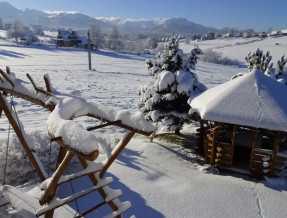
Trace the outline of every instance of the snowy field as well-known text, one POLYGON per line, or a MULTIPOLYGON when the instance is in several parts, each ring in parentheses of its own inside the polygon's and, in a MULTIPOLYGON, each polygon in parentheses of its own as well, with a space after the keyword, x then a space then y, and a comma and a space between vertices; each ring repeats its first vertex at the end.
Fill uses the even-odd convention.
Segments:
MULTIPOLYGON (((123 190, 122 201, 130 200, 133 206, 124 214, 124 218, 133 215, 144 218, 149 217, 221 217, 283 218, 287 216, 287 177, 258 180, 241 175, 214 172, 206 169, 208 165, 200 165, 196 155, 185 149, 175 144, 170 144, 156 138, 152 144, 148 138, 137 135, 110 168, 107 174, 113 177, 115 182, 112 187, 123 190)), ((135 112, 139 98, 137 89, 151 80, 144 62, 149 57, 106 51, 98 51, 92 53, 92 63, 93 71, 88 70, 87 52, 83 50, 56 48, 46 45, 34 47, 28 47, 18 46, 0 39, 0 69, 4 70, 6 66, 10 66, 11 70, 20 78, 27 81, 25 74, 29 73, 35 79, 37 84, 44 86, 43 75, 48 73, 55 89, 64 93, 71 93, 79 95, 91 102, 95 102, 116 110, 127 109, 135 112)), ((274 62, 284 54, 287 55, 287 37, 260 40, 245 39, 217 40, 196 42, 201 49, 212 48, 223 53, 223 55, 244 62, 244 58, 251 49, 252 53, 258 47, 265 51, 270 50, 274 62)), ((27 132, 46 132, 46 119, 50 113, 37 106, 32 106, 25 101, 14 98, 17 114, 23 123, 27 132)), ((209 88, 227 81, 236 73, 245 71, 244 67, 226 66, 199 62, 196 72, 199 80, 209 88)), ((7 137, 8 123, 3 117, 0 128, 0 139, 7 137)), ((105 129, 98 133, 108 137, 123 134, 116 129, 105 129)), ((190 52, 194 45, 193 43, 187 45, 182 41, 181 48, 186 52, 190 52)), ((192 134, 195 130, 194 124, 184 127, 184 133, 192 134)), ((85 125, 93 125, 93 120, 85 119, 80 121, 85 125)), ((83 201, 78 203, 83 206, 88 203, 83 201)), ((95 217, 100 214, 94 214, 89 217, 95 217)))

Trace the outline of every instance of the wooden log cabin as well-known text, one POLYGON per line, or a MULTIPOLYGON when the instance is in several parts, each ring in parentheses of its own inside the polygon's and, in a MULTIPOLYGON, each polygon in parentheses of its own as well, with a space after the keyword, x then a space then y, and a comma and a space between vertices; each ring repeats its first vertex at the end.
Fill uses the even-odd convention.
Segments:
POLYGON ((210 89, 195 98, 190 100, 191 109, 190 113, 192 117, 200 122, 200 128, 196 130, 199 137, 199 145, 204 151, 204 155, 207 162, 222 168, 227 168, 237 171, 247 170, 257 175, 279 176, 287 172, 287 105, 286 101, 287 93, 287 87, 275 80, 265 75, 261 71, 255 70, 242 76, 210 89))

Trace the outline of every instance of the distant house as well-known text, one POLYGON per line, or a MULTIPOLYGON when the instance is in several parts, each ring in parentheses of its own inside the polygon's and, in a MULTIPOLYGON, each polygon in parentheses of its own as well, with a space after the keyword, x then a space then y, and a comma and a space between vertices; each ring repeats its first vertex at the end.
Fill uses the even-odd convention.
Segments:
POLYGON ((201 34, 193 34, 192 36, 192 40, 195 41, 196 40, 200 40, 201 38, 201 34))
POLYGON ((259 39, 260 38, 264 38, 268 36, 267 35, 266 32, 262 32, 258 34, 259 39))
POLYGON ((234 37, 243 37, 243 33, 241 32, 236 32, 235 34, 234 32, 234 37))
POLYGON ((252 35, 252 33, 250 32, 244 32, 243 34, 243 38, 250 38, 252 35))
POLYGON ((0 30, 4 29, 3 22, 2 18, 0 18, 0 30))
POLYGON ((280 31, 273 31, 269 34, 272 36, 276 36, 280 35, 280 31))
POLYGON ((222 35, 222 38, 227 38, 234 37, 234 33, 226 33, 222 35))
POLYGON ((12 26, 12 24, 7 23, 4 25, 4 29, 7 30, 11 28, 12 26))
POLYGON ((55 43, 59 46, 68 47, 77 47, 80 42, 81 44, 81 40, 79 40, 79 37, 76 31, 70 30, 72 31, 62 30, 58 30, 57 43, 55 43))
POLYGON ((211 40, 215 39, 215 33, 210 33, 207 35, 207 39, 211 40))
POLYGON ((281 30, 281 34, 285 36, 287 36, 287 29, 283 30, 281 30))

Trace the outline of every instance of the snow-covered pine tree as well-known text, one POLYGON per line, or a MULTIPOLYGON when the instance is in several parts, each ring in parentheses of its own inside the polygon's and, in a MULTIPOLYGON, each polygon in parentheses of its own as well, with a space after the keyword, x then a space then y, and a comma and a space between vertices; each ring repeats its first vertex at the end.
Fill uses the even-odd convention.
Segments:
POLYGON ((254 69, 256 69, 260 70, 267 75, 273 77, 275 77, 275 72, 273 67, 273 63, 270 64, 271 59, 272 61, 272 55, 271 57, 269 51, 267 51, 265 55, 263 52, 263 51, 258 48, 257 48, 255 52, 251 53, 250 51, 248 54, 245 58, 246 61, 248 65, 248 71, 244 73, 239 73, 233 76, 232 79, 234 79, 245 74, 250 72, 254 69))
POLYGON ((163 52, 157 54, 156 59, 149 59, 145 62, 150 75, 154 77, 154 82, 149 82, 139 90, 139 92, 141 99, 139 105, 139 109, 146 115, 146 119, 158 124, 160 126, 166 127, 168 130, 173 131, 178 134, 184 123, 188 121, 188 112, 190 108, 187 102, 188 98, 193 94, 204 90, 205 86, 198 82, 196 75, 191 71, 195 69, 196 62, 198 58, 197 55, 203 52, 200 49, 196 48, 191 52, 189 56, 186 56, 179 47, 178 41, 175 37, 171 37, 167 44, 166 44, 163 52))
POLYGON ((277 61, 277 70, 276 77, 278 81, 286 85, 287 85, 287 73, 285 70, 284 72, 284 67, 287 62, 287 57, 286 60, 284 55, 283 55, 280 60, 277 61))
POLYGON ((274 79, 283 84, 287 85, 287 72, 284 71, 284 67, 287 62, 287 58, 286 60, 283 54, 280 60, 277 61, 277 66, 276 70, 273 66, 273 63, 270 63, 272 59, 272 57, 269 52, 268 50, 264 56, 263 51, 258 48, 257 49, 255 53, 253 53, 249 52, 245 59, 247 61, 248 67, 248 71, 244 73, 239 73, 233 76, 231 79, 234 79, 245 74, 250 72, 254 69, 258 69, 259 70, 266 75, 274 79))

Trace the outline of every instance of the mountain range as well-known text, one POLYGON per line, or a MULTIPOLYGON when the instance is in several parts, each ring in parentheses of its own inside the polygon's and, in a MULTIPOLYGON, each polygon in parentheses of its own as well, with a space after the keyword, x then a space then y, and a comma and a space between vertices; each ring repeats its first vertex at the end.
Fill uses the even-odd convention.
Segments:
POLYGON ((0 2, 0 17, 3 23, 13 23, 17 19, 21 21, 26 26, 38 24, 48 28, 72 28, 76 30, 86 30, 93 24, 99 27, 103 32, 107 32, 111 31, 112 27, 116 25, 121 33, 142 33, 165 34, 205 34, 211 32, 218 32, 214 27, 208 27, 189 21, 184 18, 156 18, 152 20, 143 20, 145 19, 137 20, 130 19, 110 18, 94 18, 78 12, 69 12, 61 11, 55 12, 41 11, 33 9, 29 9, 19 10, 7 2, 0 2))

